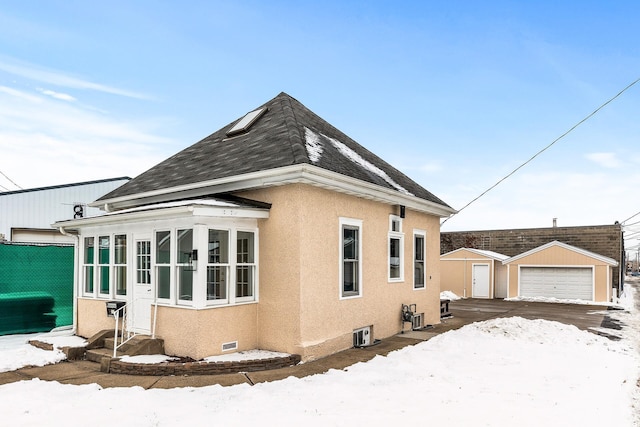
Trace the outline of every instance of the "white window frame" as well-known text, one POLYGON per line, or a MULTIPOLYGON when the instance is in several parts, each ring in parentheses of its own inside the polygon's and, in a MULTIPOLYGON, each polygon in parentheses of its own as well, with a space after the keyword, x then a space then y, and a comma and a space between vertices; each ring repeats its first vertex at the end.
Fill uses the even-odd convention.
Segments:
POLYGON ((396 215, 389 215, 389 229, 387 243, 387 267, 388 273, 387 275, 389 283, 404 282, 404 233, 402 233, 402 218, 396 215), (398 240, 399 249, 398 260, 398 277, 392 277, 392 261, 391 246, 392 240, 398 240))
POLYGON ((126 233, 122 232, 114 233, 100 233, 83 235, 81 244, 82 254, 82 262, 81 291, 80 295, 84 297, 88 297, 100 299, 113 299, 126 300, 128 291, 129 271, 128 267, 129 245, 130 236, 126 233), (115 254, 115 236, 125 236, 125 263, 116 263, 115 254), (117 294, 116 287, 116 269, 124 266, 125 294, 117 294), (109 238, 108 252, 108 259, 103 263, 100 262, 100 238, 109 238), (94 249, 93 258, 89 263, 85 257, 86 247, 86 239, 93 238, 94 249), (87 277, 86 271, 87 267, 93 267, 93 272, 92 276, 93 284, 93 292, 86 291, 87 277), (108 275, 107 285, 108 287, 107 292, 102 292, 101 286, 102 274, 101 270, 105 267, 108 275))
POLYGON ((209 253, 210 248, 208 247, 205 255, 206 257, 205 280, 205 292, 207 294, 209 277, 209 268, 219 268, 224 271, 225 281, 225 298, 213 299, 209 299, 209 294, 205 295, 206 305, 225 305, 229 304, 231 293, 231 268, 232 258, 235 253, 231 252, 231 243, 233 236, 231 229, 220 227, 207 227, 207 245, 209 245, 209 231, 227 232, 227 262, 210 262, 209 253))
POLYGON ((128 287, 128 274, 129 270, 128 265, 129 258, 128 257, 129 252, 128 248, 129 242, 129 236, 125 233, 114 233, 112 236, 112 258, 113 262, 112 267, 112 272, 113 278, 111 282, 113 287, 112 293, 115 298, 125 299, 127 297, 128 287), (124 244, 124 262, 119 262, 116 258, 116 237, 120 236, 124 236, 125 243, 124 244), (124 272, 122 277, 124 281, 124 294, 118 294, 117 282, 118 276, 117 272, 119 268, 122 268, 124 272))
POLYGON ((339 256, 339 299, 343 300, 346 299, 360 298, 363 294, 363 287, 364 287, 362 271, 363 263, 363 253, 362 249, 363 233, 363 221, 358 219, 339 217, 339 239, 338 237, 339 246, 338 250, 339 256), (358 255, 357 260, 358 264, 357 269, 357 292, 344 292, 344 228, 355 228, 358 232, 358 238, 357 247, 358 255))
POLYGON ((257 229, 249 229, 239 228, 231 231, 230 237, 233 238, 231 245, 233 252, 229 255, 234 257, 232 261, 232 265, 229 285, 231 293, 231 303, 242 303, 258 301, 258 293, 259 289, 258 282, 259 237, 257 229), (253 262, 249 262, 243 263, 237 262, 238 250, 237 246, 238 234, 240 232, 253 233, 253 262), (247 267, 251 270, 252 284, 252 295, 243 297, 237 296, 237 273, 238 267, 247 267))
POLYGON ((171 304, 175 301, 175 266, 175 252, 174 248, 175 242, 175 231, 168 229, 162 228, 153 230, 152 243, 152 269, 154 274, 153 285, 152 283, 156 297, 158 303, 171 304), (169 261, 165 263, 158 263, 158 233, 165 233, 169 232, 169 261), (169 268, 169 298, 164 298, 160 296, 159 287, 159 281, 161 276, 159 273, 159 268, 166 268, 169 268))
POLYGON ((194 304, 195 295, 197 291, 197 278, 194 271, 188 269, 191 267, 188 261, 179 259, 178 254, 178 241, 180 232, 185 231, 191 231, 191 253, 197 247, 196 232, 195 228, 192 226, 184 226, 171 231, 175 237, 172 243, 172 248, 174 264, 174 276, 175 280, 172 287, 174 290, 178 304, 190 306, 194 304), (191 275, 191 299, 182 299, 180 289, 181 283, 180 272, 183 271, 191 275))
POLYGON ((96 236, 97 258, 96 262, 97 272, 97 279, 95 283, 98 297, 103 298, 111 298, 113 291, 113 276, 112 272, 113 260, 113 235, 109 233, 100 233, 96 236), (108 252, 108 259, 106 263, 101 263, 100 259, 101 241, 102 237, 109 239, 107 248, 108 252), (102 285, 103 281, 102 272, 102 268, 106 268, 107 274, 107 292, 102 292, 102 285))
POLYGON ((88 297, 96 297, 97 292, 96 281, 96 273, 97 243, 95 235, 88 235, 83 237, 82 242, 82 272, 81 295, 88 297), (86 256, 87 244, 87 239, 93 239, 93 252, 91 260, 87 260, 86 256), (88 278, 92 281, 93 290, 89 291, 86 290, 87 282, 88 278), (86 274, 87 267, 91 267, 90 278, 86 274))
POLYGON ((427 267, 426 260, 427 256, 426 249, 427 242, 426 237, 426 231, 414 229, 413 232, 413 286, 414 290, 426 290, 427 271, 427 267), (420 236, 423 240, 422 255, 423 257, 422 262, 423 270, 422 285, 418 286, 416 282, 416 266, 418 261, 417 258, 417 253, 416 238, 420 236))

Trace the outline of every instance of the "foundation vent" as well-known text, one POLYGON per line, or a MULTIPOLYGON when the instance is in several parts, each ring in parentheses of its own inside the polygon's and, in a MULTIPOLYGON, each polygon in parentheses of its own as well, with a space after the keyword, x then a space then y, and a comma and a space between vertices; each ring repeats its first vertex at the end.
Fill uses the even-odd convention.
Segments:
POLYGON ((232 342, 224 343, 222 345, 222 351, 225 352, 223 351, 237 350, 238 346, 238 342, 236 341, 232 342))

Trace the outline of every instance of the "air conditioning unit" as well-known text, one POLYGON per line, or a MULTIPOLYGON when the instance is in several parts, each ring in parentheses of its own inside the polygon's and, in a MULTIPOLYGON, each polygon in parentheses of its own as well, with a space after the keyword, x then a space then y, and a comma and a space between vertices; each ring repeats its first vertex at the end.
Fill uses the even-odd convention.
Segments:
POLYGON ((362 347, 370 345, 371 341, 371 327, 367 326, 353 331, 353 347, 362 347))
POLYGON ((412 319, 412 329, 416 330, 417 329, 421 329, 423 326, 423 321, 424 313, 419 313, 421 314, 415 314, 412 319))

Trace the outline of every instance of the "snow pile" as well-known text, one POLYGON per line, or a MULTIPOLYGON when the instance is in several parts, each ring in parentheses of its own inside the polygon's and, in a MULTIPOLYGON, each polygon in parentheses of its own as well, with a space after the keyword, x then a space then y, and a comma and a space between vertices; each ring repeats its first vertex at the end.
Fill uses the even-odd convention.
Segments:
POLYGON ((37 380, 0 385, 0 413, 14 425, 67 425, 71 416, 77 419, 91 419, 105 425, 117 419, 128 425, 148 426, 185 424, 313 426, 423 424, 458 426, 478 425, 503 426, 575 425, 584 426, 630 426, 633 422, 632 398, 638 376, 638 356, 626 342, 617 342, 556 322, 518 318, 506 318, 477 323, 435 337, 430 340, 348 368, 300 379, 292 377, 281 381, 238 386, 145 390, 141 387, 102 389, 96 385, 73 386, 37 380))
POLYGON ((15 370, 25 366, 43 366, 49 364, 60 362, 66 358, 63 352, 57 348, 53 351, 42 350, 33 346, 28 343, 29 340, 37 338, 37 335, 31 334, 25 335, 12 335, 0 337, 0 372, 6 372, 15 370))
POLYGON ((291 354, 270 351, 262 350, 251 350, 247 351, 243 351, 216 356, 211 356, 202 360, 208 362, 244 361, 251 360, 258 360, 282 357, 287 357, 291 354))
POLYGON ((451 301, 454 301, 462 299, 458 295, 451 291, 442 291, 440 294, 440 299, 447 299, 451 301))
POLYGON ((120 358, 120 361, 126 363, 149 364, 154 364, 168 362, 179 359, 174 357, 158 354, 153 355, 143 355, 129 356, 125 355, 120 358))

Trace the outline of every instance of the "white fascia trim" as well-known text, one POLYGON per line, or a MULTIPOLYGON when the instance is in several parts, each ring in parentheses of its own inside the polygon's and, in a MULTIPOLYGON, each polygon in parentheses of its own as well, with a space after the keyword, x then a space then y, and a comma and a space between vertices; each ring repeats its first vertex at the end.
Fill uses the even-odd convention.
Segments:
POLYGON ((441 259, 444 260, 446 259, 442 258, 464 250, 468 251, 481 256, 501 262, 505 261, 509 258, 505 255, 490 251, 480 250, 473 248, 460 248, 441 255, 441 259))
POLYGON ((501 262, 503 264, 507 264, 536 253, 549 248, 556 246, 561 247, 567 250, 572 251, 585 256, 593 258, 610 265, 615 267, 618 266, 618 262, 615 260, 589 251, 570 245, 557 241, 553 241, 523 253, 507 259, 501 262))
POLYGON ((269 218, 269 211, 266 210, 247 208, 214 207, 208 206, 187 205, 183 206, 164 208, 151 208, 147 210, 109 213, 104 215, 80 219, 55 222, 52 226, 58 228, 63 227, 67 229, 75 229, 86 226, 110 224, 116 224, 126 222, 182 216, 228 217, 239 218, 269 218))
POLYGON ((344 193, 392 204, 399 204, 418 211, 443 217, 447 217, 458 212, 451 208, 410 195, 406 195, 397 191, 349 177, 308 164, 300 164, 207 181, 104 200, 93 202, 88 206, 106 209, 122 209, 138 205, 142 199, 145 203, 164 201, 170 194, 172 198, 181 197, 195 197, 215 193, 230 192, 296 183, 304 183, 330 189, 344 193))

